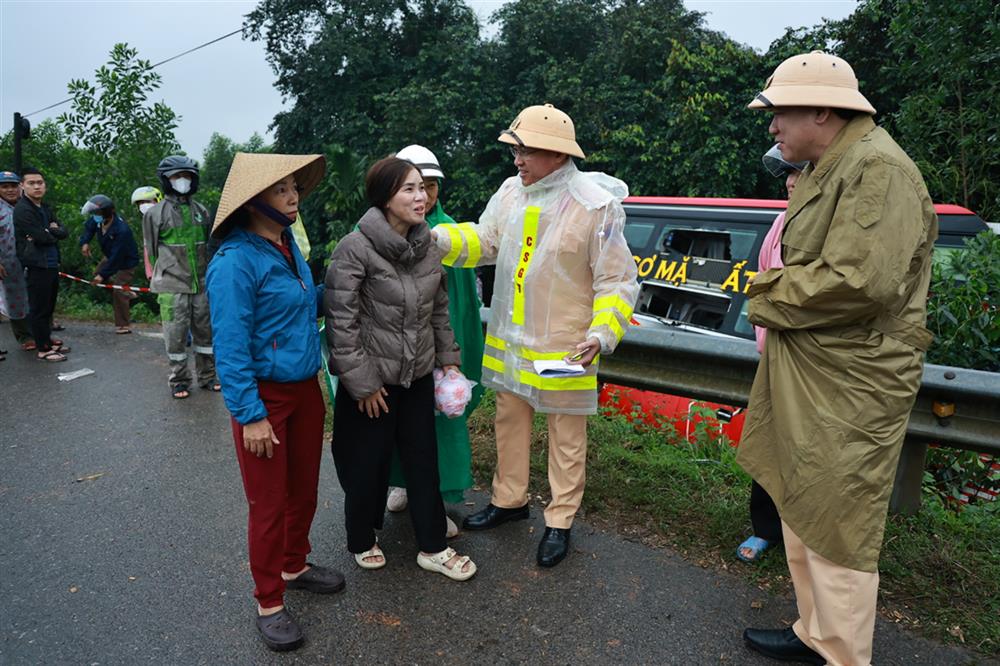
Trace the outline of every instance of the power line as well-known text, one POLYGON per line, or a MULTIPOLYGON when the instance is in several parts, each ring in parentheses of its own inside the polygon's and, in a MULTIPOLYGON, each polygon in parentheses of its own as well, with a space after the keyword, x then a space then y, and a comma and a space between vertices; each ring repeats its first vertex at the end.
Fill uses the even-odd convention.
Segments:
MULTIPOLYGON (((154 69, 159 66, 170 62, 183 56, 201 49, 234 35, 242 32, 242 28, 231 32, 180 53, 151 65, 149 69, 154 69)), ((28 117, 59 106, 72 101, 72 97, 21 116, 28 117)))

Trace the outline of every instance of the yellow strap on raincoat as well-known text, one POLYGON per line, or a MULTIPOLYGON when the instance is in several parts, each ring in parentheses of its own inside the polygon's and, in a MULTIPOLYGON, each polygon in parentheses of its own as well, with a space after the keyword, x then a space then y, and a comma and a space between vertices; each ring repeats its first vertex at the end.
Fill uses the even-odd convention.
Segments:
POLYGON ((626 321, 629 321, 633 312, 633 308, 623 299, 616 295, 607 295, 595 299, 593 307, 593 311, 595 315, 604 310, 614 309, 618 311, 626 321))
MULTIPOLYGON (((523 369, 518 372, 517 378, 520 383, 544 391, 591 390, 597 390, 597 375, 566 377, 543 377, 532 371, 523 369)), ((487 349, 483 357, 483 367, 499 374, 505 374, 505 365, 503 361, 490 355, 491 350, 487 349)), ((566 355, 559 353, 557 358, 562 358, 566 355)))
POLYGON ((524 288, 525 278, 528 270, 536 247, 538 224, 541 209, 536 206, 529 206, 525 209, 521 254, 514 277, 513 306, 512 323, 519 325, 524 325, 524 288))

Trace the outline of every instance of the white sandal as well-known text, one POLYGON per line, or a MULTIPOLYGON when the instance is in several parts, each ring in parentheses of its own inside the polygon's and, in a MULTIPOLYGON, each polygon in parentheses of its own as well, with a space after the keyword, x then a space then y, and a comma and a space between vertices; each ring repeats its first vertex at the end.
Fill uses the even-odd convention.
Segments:
POLYGON ((382 568, 386 565, 386 558, 376 539, 376 542, 371 549, 354 555, 356 562, 361 568, 370 570, 382 568), (381 557, 381 562, 369 562, 364 559, 372 557, 381 557))
POLYGON ((448 548, 443 551, 432 555, 424 555, 418 552, 417 562, 420 567, 426 570, 443 574, 453 580, 460 581, 468 580, 476 573, 477 567, 468 556, 462 556, 457 559, 451 568, 445 565, 448 561, 457 556, 456 550, 448 548), (469 564, 468 570, 462 571, 466 564, 469 564))
POLYGON ((446 538, 449 539, 456 537, 458 535, 459 531, 458 527, 451 518, 446 516, 446 538))

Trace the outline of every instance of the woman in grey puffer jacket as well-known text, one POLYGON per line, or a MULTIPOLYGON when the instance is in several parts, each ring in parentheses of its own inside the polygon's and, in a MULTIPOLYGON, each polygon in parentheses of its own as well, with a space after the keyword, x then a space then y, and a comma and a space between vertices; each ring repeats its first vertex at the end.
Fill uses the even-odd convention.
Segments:
POLYGON ((439 572, 455 580, 468 580, 476 571, 475 563, 445 545, 446 518, 439 487, 432 370, 459 365, 461 358, 449 321, 445 275, 424 218, 426 200, 421 172, 410 163, 390 156, 373 164, 366 177, 366 194, 372 206, 359 221, 358 229, 344 237, 334 250, 326 277, 324 303, 331 369, 340 379, 335 401, 332 450, 339 480, 344 490, 348 548, 361 568, 374 569, 386 565, 374 531, 382 528, 392 451, 397 448, 408 485, 411 517, 420 551, 416 560, 423 569, 439 572))

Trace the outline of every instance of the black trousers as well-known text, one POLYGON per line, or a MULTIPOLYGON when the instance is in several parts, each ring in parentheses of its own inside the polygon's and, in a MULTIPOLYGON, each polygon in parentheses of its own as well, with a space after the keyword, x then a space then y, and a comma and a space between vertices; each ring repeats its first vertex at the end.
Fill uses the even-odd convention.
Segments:
POLYGON ((388 411, 373 419, 358 409, 358 404, 342 386, 338 389, 335 401, 331 448, 339 481, 345 493, 345 520, 349 552, 357 554, 370 549, 375 543, 375 530, 382 528, 389 482, 389 471, 393 450, 398 453, 407 484, 408 506, 418 545, 422 552, 436 553, 446 549, 446 517, 440 492, 434 414, 434 388, 432 374, 412 382, 411 387, 386 386, 388 411))
POLYGON ((782 530, 780 517, 776 505, 765 489, 753 480, 751 489, 750 504, 750 512, 754 535, 771 542, 782 542, 782 530))
POLYGON ((26 287, 29 305, 28 319, 31 333, 39 351, 44 351, 51 348, 51 326, 52 318, 55 308, 59 285, 58 268, 46 268, 28 267, 26 273, 26 287))

